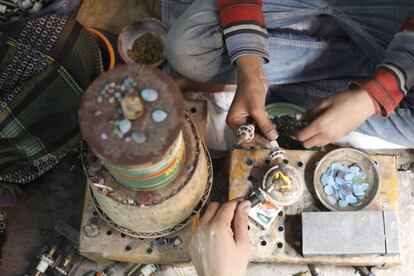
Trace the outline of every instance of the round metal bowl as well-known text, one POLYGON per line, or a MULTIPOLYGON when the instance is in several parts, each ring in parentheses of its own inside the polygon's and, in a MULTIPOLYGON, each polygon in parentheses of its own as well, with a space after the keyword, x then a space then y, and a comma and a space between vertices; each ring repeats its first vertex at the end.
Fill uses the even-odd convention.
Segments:
POLYGON ((358 150, 349 148, 340 148, 332 151, 323 157, 319 162, 315 170, 313 179, 315 191, 317 196, 324 206, 333 211, 353 211, 360 210, 372 204, 379 193, 380 189, 380 178, 378 169, 376 164, 370 159, 368 155, 358 150), (366 177, 365 182, 369 184, 369 188, 365 191, 365 195, 362 200, 362 204, 355 206, 348 205, 347 207, 342 208, 337 205, 333 205, 328 202, 326 193, 324 191, 324 187, 321 181, 322 174, 325 173, 333 162, 338 162, 344 165, 349 166, 356 164, 358 164, 362 171, 366 173, 366 177))
POLYGON ((132 49, 132 47, 135 41, 146 33, 150 33, 156 36, 162 40, 163 44, 163 57, 155 63, 147 65, 157 67, 164 63, 166 59, 165 49, 166 41, 167 29, 159 20, 151 18, 146 18, 148 19, 143 19, 136 22, 123 28, 118 38, 118 51, 122 59, 127 63, 137 63, 129 57, 127 53, 128 49, 132 49))
POLYGON ((273 203, 280 206, 288 206, 292 205, 298 201, 302 196, 304 192, 305 185, 297 170, 293 167, 285 164, 281 164, 273 167, 268 170, 263 179, 262 185, 262 189, 267 191, 270 186, 272 185, 274 177, 277 172, 281 172, 288 176, 292 182, 293 186, 290 190, 285 193, 282 193, 274 189, 268 193, 269 197, 268 199, 273 203))

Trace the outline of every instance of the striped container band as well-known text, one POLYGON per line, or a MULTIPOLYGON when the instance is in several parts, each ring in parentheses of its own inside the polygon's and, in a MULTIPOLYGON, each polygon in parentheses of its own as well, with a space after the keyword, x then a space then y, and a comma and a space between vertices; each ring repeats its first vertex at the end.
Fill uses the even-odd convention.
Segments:
POLYGON ((169 152, 165 156, 165 158, 158 163, 154 164, 129 167, 112 164, 106 160, 102 160, 103 164, 116 179, 117 181, 126 186, 138 190, 144 190, 142 191, 160 189, 173 181, 178 176, 185 156, 185 145, 182 133, 180 133, 169 152))

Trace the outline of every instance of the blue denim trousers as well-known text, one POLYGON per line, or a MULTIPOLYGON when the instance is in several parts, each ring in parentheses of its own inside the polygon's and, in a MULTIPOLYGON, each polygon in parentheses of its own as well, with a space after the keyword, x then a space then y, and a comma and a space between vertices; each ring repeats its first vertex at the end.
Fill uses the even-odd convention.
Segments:
MULTIPOLYGON (((414 0, 405 0, 264 0, 263 11, 269 36, 269 47, 271 62, 264 65, 265 74, 270 86, 268 103, 279 101, 294 103, 307 109, 312 107, 324 98, 345 89, 349 80, 367 76, 373 72, 376 66, 385 56, 387 47, 395 35, 400 29, 405 19, 414 15, 414 0)), ((216 0, 162 0, 162 14, 164 23, 169 27, 167 43, 167 56, 169 64, 178 72, 194 81, 205 82, 237 83, 236 69, 230 62, 226 49, 219 21, 216 0)), ((355 131, 376 137, 407 148, 414 148, 414 99, 405 98, 390 117, 372 116, 355 131)))

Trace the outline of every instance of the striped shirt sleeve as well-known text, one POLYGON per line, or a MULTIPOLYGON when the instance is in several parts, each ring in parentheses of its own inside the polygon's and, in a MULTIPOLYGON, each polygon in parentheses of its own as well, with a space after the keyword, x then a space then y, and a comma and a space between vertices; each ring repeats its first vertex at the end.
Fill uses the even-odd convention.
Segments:
POLYGON ((389 46, 385 59, 378 65, 375 73, 370 77, 362 79, 351 81, 351 83, 360 87, 369 93, 375 104, 378 115, 389 116, 399 104, 404 97, 409 93, 414 93, 414 16, 406 21, 401 32, 397 33, 389 46))
POLYGON ((218 5, 221 25, 222 27, 226 46, 232 62, 234 64, 238 57, 245 55, 257 55, 262 57, 265 63, 270 61, 268 46, 268 36, 262 10, 262 0, 216 0, 218 5))

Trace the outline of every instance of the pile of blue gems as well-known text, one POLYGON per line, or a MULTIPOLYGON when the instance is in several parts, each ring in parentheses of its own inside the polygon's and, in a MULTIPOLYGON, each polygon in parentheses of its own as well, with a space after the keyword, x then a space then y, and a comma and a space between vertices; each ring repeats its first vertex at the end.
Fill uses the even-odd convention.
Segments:
MULTIPOLYGON (((144 113, 142 100, 146 102, 155 102, 158 98, 158 93, 156 90, 149 88, 140 89, 136 80, 129 76, 119 83, 113 81, 106 84, 96 97, 96 101, 99 105, 105 101, 111 104, 113 104, 117 114, 108 122, 114 126, 112 133, 113 136, 128 142, 132 140, 138 144, 144 144, 147 140, 145 133, 137 131, 132 131, 132 121, 138 119, 144 113)), ((151 112, 151 118, 154 123, 160 123, 165 120, 168 116, 167 112, 163 109, 157 108, 151 112)), ((99 137, 103 140, 107 140, 110 135, 106 132, 102 132, 99 137)), ((95 116, 101 116, 103 112, 98 108, 94 113, 95 116)))
POLYGON ((361 205, 365 196, 366 191, 369 187, 369 184, 365 182, 366 177, 366 173, 361 170, 361 167, 356 164, 349 166, 349 167, 338 162, 336 162, 331 164, 326 171, 326 172, 321 175, 321 182, 323 186, 327 201, 333 206, 338 206, 341 208, 347 207, 348 205, 355 206, 361 205))

